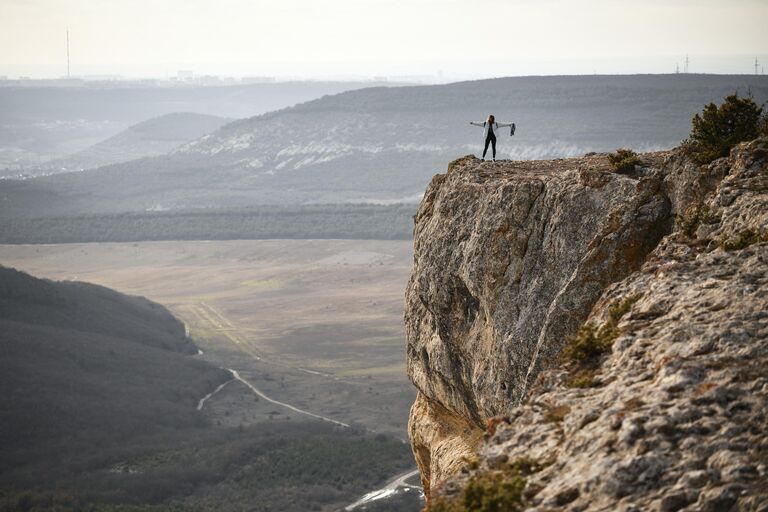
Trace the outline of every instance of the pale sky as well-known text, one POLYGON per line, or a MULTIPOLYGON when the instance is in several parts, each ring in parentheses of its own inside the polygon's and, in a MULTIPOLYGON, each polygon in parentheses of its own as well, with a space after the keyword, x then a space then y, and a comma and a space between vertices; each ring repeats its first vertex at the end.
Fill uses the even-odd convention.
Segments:
POLYGON ((66 28, 70 28, 72 75, 118 74, 128 76, 171 76, 181 69, 193 70, 196 74, 243 75, 274 75, 282 77, 326 77, 386 75, 434 75, 441 71, 447 76, 473 77, 542 74, 672 72, 690 54, 690 72, 753 73, 755 56, 768 68, 768 0, 254 0, 0 0, 0 76, 58 77, 66 74, 66 28))

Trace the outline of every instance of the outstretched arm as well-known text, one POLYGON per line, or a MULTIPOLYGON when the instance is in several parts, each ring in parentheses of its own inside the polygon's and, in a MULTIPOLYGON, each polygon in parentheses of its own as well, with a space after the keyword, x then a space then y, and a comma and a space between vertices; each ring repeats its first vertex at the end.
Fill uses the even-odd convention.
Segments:
POLYGON ((499 122, 495 124, 497 124, 499 128, 506 127, 511 127, 513 123, 503 123, 499 122))
POLYGON ((472 125, 482 127, 484 126, 484 123, 472 122, 469 123, 472 125))

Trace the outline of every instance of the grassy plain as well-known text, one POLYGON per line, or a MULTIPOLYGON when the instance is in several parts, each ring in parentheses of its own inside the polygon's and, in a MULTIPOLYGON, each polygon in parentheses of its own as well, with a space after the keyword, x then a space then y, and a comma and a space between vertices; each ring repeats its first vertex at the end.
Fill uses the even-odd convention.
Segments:
MULTIPOLYGON (((358 424, 377 432, 390 433, 404 439, 408 410, 415 394, 405 375, 402 300, 411 260, 411 242, 402 241, 315 240, 265 240, 259 241, 159 242, 0 246, 0 263, 43 277, 94 282, 128 294, 143 295, 166 306, 187 325, 192 337, 205 353, 200 357, 222 367, 234 369, 271 398, 347 423, 358 424)), ((206 403, 204 411, 221 424, 234 426, 263 421, 290 421, 297 414, 257 399, 242 383, 233 382, 206 403)))

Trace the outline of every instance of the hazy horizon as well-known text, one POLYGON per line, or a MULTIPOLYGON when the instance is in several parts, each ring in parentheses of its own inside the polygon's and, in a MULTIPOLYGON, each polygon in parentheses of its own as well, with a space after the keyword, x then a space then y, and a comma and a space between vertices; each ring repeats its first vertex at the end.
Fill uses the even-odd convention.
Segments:
POLYGON ((498 510, 756 510, 767 500, 768 332, 768 150, 768 0, 293 0, 0 0, 0 511, 395 512, 492 512, 498 510))
MULTIPOLYGON (((751 69, 754 70, 754 59, 757 58, 759 63, 768 62, 768 54, 764 54, 747 60, 749 56, 708 57, 707 61, 713 63, 704 70, 691 70, 686 74, 681 64, 678 72, 674 68, 678 63, 673 63, 673 70, 665 70, 662 63, 655 66, 632 68, 624 62, 625 69, 619 69, 619 65, 607 71, 600 71, 604 67, 593 66, 592 71, 586 71, 587 63, 582 68, 551 70, 530 68, 507 72, 467 73, 449 73, 440 68, 433 73, 413 71, 412 73, 373 73, 367 74, 348 72, 342 72, 331 74, 280 74, 236 72, 220 72, 191 69, 189 66, 171 71, 154 74, 150 73, 142 74, 100 72, 96 66, 92 72, 73 73, 69 75, 26 72, 26 68, 21 68, 13 72, 0 73, 2 79, 10 81, 26 80, 41 81, 72 80, 99 81, 123 80, 128 82, 147 80, 173 80, 186 81, 179 78, 179 74, 191 73, 186 80, 192 85, 204 85, 198 79, 212 78, 241 80, 245 83, 254 83, 247 79, 265 79, 273 83, 308 82, 388 82, 401 85, 418 84, 416 85, 445 84, 466 81, 508 78, 543 77, 614 76, 688 74, 692 75, 753 76, 755 72, 744 72, 745 62, 751 62, 751 69)), ((758 75, 766 75, 765 65, 760 64, 758 75)), ((220 82, 212 85, 236 85, 240 82, 220 82)))
POLYGON ((119 0, 93 6, 84 0, 0 0, 0 74, 10 77, 57 78, 67 75, 66 33, 69 29, 71 76, 116 75, 127 77, 166 77, 183 70, 199 75, 242 76, 271 76, 281 79, 338 79, 432 77, 437 81, 504 76, 590 74, 674 73, 677 68, 683 73, 687 54, 690 73, 754 74, 756 57, 760 74, 768 61, 768 36, 762 26, 768 15, 768 4, 757 0, 688 0, 671 4, 654 0, 640 5, 602 0, 567 2, 562 0, 506 2, 491 0, 473 3, 471 10, 460 0, 416 0, 403 6, 380 0, 340 0, 323 2, 299 0, 290 7, 234 0, 224 2, 167 0, 160 6, 146 0, 131 2, 119 0))

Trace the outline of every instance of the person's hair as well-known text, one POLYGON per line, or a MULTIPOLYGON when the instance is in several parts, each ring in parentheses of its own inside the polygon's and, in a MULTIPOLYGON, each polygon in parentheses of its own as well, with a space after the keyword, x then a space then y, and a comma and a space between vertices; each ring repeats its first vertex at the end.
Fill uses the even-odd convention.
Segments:
POLYGON ((489 115, 486 122, 490 124, 494 123, 495 122, 495 118, 493 114, 489 115))

